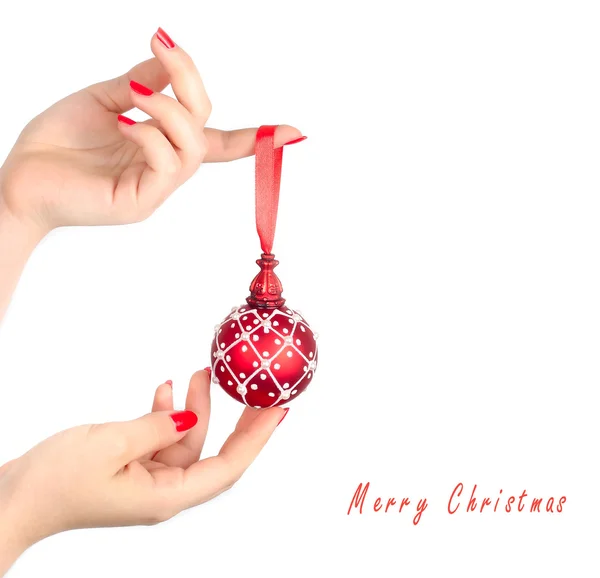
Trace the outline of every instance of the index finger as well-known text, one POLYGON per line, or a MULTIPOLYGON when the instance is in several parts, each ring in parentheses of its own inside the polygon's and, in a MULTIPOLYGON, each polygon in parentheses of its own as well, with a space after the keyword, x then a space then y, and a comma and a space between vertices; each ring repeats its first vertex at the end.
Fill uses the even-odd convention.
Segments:
POLYGON ((257 410, 250 408, 246 408, 237 424, 235 431, 228 438, 217 456, 201 460, 187 469, 184 475, 183 487, 181 494, 185 502, 184 507, 188 508, 206 502, 229 488, 242 476, 264 447, 287 411, 279 407, 269 409, 257 410))
POLYGON ((165 31, 160 28, 153 37, 151 43, 151 49, 170 77, 170 83, 177 99, 186 109, 204 125, 211 113, 211 104, 207 94, 201 77, 192 59, 182 48, 175 44, 165 31))

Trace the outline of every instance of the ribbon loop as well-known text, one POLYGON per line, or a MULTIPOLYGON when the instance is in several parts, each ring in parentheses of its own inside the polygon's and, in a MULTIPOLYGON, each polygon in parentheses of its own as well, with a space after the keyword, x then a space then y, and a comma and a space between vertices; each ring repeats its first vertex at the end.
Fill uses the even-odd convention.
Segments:
POLYGON ((279 198, 282 165, 283 147, 274 148, 274 135, 277 125, 263 125, 257 131, 255 147, 255 168, 256 226, 263 253, 272 254, 277 217, 279 198))

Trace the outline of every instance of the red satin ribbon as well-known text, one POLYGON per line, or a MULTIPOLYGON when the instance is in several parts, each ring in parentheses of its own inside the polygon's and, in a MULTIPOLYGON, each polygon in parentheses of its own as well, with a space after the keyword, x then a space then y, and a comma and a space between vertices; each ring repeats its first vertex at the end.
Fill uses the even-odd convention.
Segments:
POLYGON ((256 167, 255 171, 256 225, 263 253, 271 254, 275 234, 279 197, 282 163, 283 147, 274 148, 274 135, 277 125, 264 125, 259 128, 256 135, 255 152, 255 159, 256 167))

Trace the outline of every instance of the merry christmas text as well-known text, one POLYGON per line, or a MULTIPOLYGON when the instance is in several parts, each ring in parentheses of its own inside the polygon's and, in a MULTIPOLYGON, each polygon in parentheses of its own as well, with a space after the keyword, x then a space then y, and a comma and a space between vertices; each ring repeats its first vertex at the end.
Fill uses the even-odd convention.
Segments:
MULTIPOLYGON (((500 489, 495 495, 486 495, 477 489, 477 483, 467 489, 463 483, 459 482, 453 489, 446 504, 446 510, 449 515, 473 513, 502 513, 506 514, 527 512, 534 513, 558 514, 562 513, 567 500, 566 496, 553 496, 543 497, 528 494, 525 488, 521 493, 509 494, 500 489)), ((360 482, 351 499, 347 514, 368 512, 379 513, 411 513, 413 525, 418 525, 429 504, 426 498, 412 499, 408 497, 388 496, 378 496, 370 491, 370 482, 360 482)))

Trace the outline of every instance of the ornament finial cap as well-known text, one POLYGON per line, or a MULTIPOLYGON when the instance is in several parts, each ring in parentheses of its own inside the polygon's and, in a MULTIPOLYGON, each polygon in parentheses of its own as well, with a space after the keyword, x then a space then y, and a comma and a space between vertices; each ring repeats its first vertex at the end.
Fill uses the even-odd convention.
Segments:
POLYGON ((273 254, 267 253, 262 253, 261 258, 256 261, 260 268, 260 271, 253 280, 250 286, 250 295, 246 300, 249 305, 262 308, 274 309, 280 307, 286 302, 282 295, 283 288, 280 280, 273 270, 279 263, 275 258, 273 254))

